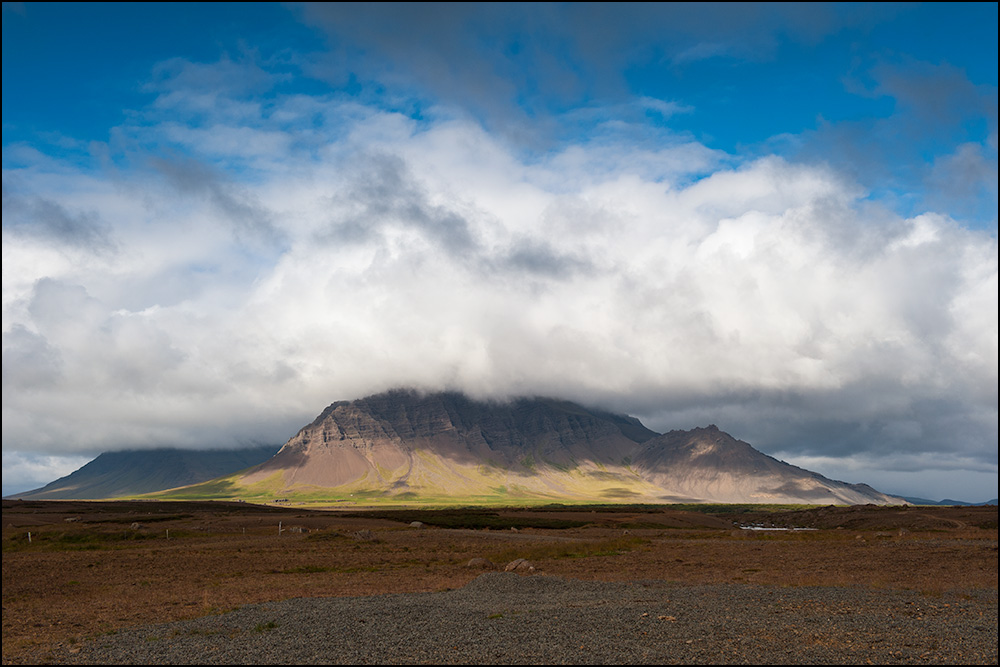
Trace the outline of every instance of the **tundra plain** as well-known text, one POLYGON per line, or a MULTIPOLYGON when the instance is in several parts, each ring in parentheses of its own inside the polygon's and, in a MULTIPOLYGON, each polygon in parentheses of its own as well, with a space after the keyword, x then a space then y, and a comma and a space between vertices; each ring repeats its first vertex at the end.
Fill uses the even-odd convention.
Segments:
POLYGON ((57 663, 70 660, 88 640, 129 627, 182 620, 224 613, 248 604, 304 597, 336 597, 442 591, 463 587, 484 572, 483 563, 470 568, 470 561, 481 558, 500 568, 521 557, 535 568, 524 576, 554 575, 570 579, 605 581, 665 581, 688 585, 735 583, 765 587, 815 586, 914 591, 929 598, 993 591, 994 607, 998 576, 997 507, 672 505, 549 506, 514 508, 471 508, 343 507, 318 509, 279 503, 115 501, 3 501, 3 664, 57 663))

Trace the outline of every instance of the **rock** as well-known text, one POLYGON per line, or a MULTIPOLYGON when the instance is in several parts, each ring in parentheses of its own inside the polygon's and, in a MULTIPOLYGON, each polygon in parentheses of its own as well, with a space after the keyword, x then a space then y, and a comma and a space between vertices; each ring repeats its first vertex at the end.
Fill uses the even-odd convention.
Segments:
POLYGON ((409 524, 411 528, 415 528, 420 529, 425 527, 425 523, 418 521, 414 521, 409 524))
POLYGON ((534 572, 535 570, 534 566, 527 560, 523 558, 518 558, 508 563, 504 568, 506 572, 534 572))
POLYGON ((144 525, 138 522, 133 522, 130 527, 131 530, 139 530, 145 527, 144 525))
POLYGON ((371 542, 377 542, 378 538, 373 531, 366 529, 355 531, 354 536, 358 541, 371 542))
POLYGON ((497 565, 485 558, 476 557, 467 562, 466 567, 472 569, 486 569, 493 570, 497 569, 497 565))

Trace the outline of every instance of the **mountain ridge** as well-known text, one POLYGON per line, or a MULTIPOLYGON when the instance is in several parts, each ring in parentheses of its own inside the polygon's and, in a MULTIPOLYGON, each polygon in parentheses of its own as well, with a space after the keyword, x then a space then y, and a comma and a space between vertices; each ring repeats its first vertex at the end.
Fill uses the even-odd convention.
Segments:
POLYGON ((660 434, 645 427, 638 419, 550 397, 514 398, 504 401, 477 401, 457 392, 420 393, 414 390, 398 389, 355 400, 334 402, 291 438, 273 458, 227 481, 234 493, 269 487, 278 495, 394 498, 399 499, 446 499, 482 502, 523 499, 583 502, 727 502, 852 504, 901 504, 906 502, 865 485, 840 482, 774 459, 725 433, 714 426, 660 434))

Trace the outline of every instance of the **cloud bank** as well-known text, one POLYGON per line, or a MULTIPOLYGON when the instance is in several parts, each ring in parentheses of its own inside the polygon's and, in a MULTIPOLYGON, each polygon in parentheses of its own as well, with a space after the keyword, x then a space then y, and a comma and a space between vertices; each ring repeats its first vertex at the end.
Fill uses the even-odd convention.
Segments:
MULTIPOLYGON (((687 428, 712 421, 767 450, 795 456, 870 457, 893 469, 916 465, 946 444, 971 470, 995 471, 997 419, 997 240, 932 212, 905 219, 866 199, 866 192, 828 168, 796 165, 774 156, 742 162, 683 138, 656 149, 598 140, 570 145, 541 159, 528 159, 472 121, 445 116, 424 122, 349 101, 287 98, 182 132, 166 121, 128 128, 135 143, 183 150, 184 160, 157 158, 128 173, 93 172, 27 154, 22 167, 4 172, 3 442, 62 455, 138 446, 219 446, 282 441, 329 403, 400 386, 460 389, 484 398, 546 393, 635 413, 656 429, 687 428), (227 176, 212 169, 220 160, 240 167, 227 176)), ((171 104, 197 105, 194 95, 171 104)))
MULTIPOLYGON (((245 8, 251 39, 243 40, 238 16, 218 24, 240 36, 239 45, 215 60, 158 53, 140 83, 126 75, 130 106, 96 116, 102 133, 89 139, 26 130, 32 96, 6 107, 3 179, 3 484, 43 485, 83 457, 126 447, 279 445, 330 403, 402 386, 461 390, 481 398, 550 394, 632 414, 659 431, 713 424, 788 462, 894 493, 982 500, 997 494, 997 149, 995 72, 968 72, 933 50, 978 63, 949 41, 921 43, 921 59, 906 54, 917 19, 944 30, 952 14, 924 7, 826 5, 718 7, 573 5, 370 6, 300 5, 278 21, 276 6, 245 8)), ((46 9, 5 12, 5 82, 47 80, 60 70, 30 70, 15 28, 46 9)))

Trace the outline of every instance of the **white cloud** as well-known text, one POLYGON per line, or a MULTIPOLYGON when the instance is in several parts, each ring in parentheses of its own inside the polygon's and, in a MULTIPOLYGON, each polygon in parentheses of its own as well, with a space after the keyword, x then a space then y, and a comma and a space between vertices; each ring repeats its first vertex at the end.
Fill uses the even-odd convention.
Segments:
MULTIPOLYGON (((399 115, 328 101, 323 113, 337 122, 311 129, 309 147, 265 117, 219 129, 214 141, 204 142, 172 125, 128 128, 146 145, 184 141, 196 182, 170 177, 169 169, 119 174, 119 180, 40 160, 5 172, 24 196, 53 200, 71 214, 92 210, 116 245, 114 254, 55 247, 5 224, 3 243, 4 451, 58 454, 141 446, 214 446, 283 441, 329 403, 405 384, 464 389, 478 395, 541 393, 599 402, 646 417, 653 428, 685 428, 713 421, 759 447, 838 457, 925 456, 960 421, 962 460, 996 475, 997 239, 965 230, 938 214, 899 219, 864 202, 865 193, 826 168, 797 166, 772 157, 730 167, 731 159, 686 140, 659 149, 601 141, 576 144, 542 158, 526 159, 475 125, 454 119, 418 124, 399 115), (217 159, 252 171, 197 171, 217 159)), ((303 103, 289 98, 289 114, 271 113, 285 122, 303 103)))

